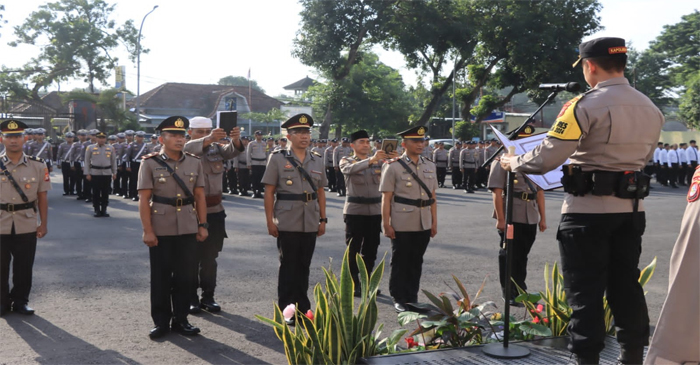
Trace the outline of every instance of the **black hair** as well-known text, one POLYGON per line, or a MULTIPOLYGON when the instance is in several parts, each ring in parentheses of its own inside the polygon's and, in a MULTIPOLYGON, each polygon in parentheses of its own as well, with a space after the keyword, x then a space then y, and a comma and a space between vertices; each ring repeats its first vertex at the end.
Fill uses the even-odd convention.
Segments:
POLYGON ((586 58, 597 65, 607 72, 623 72, 626 66, 627 60, 627 55, 622 56, 610 56, 594 57, 586 58))

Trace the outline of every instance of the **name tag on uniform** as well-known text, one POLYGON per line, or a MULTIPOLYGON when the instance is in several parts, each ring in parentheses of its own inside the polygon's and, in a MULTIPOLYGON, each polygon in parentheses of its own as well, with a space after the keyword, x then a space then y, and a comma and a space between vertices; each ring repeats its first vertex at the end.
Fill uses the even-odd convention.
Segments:
POLYGON ((91 154, 95 155, 99 155, 101 153, 99 152, 94 152, 91 154))
POLYGON ((156 166, 155 171, 162 170, 168 170, 164 167, 157 167, 156 166))
POLYGON ((311 172, 317 174, 321 174, 321 172, 313 170, 311 170, 311 172))

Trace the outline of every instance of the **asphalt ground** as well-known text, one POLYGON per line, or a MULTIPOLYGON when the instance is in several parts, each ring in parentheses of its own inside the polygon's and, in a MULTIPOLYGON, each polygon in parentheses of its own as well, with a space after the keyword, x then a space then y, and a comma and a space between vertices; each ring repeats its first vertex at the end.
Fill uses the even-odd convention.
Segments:
MULTIPOLYGON (((52 190, 49 194, 49 235, 39 240, 34 268, 34 281, 29 305, 36 309, 34 317, 11 313, 0 319, 0 364, 37 363, 184 364, 188 363, 281 364, 286 362, 283 346, 270 327, 254 319, 256 314, 272 316, 272 303, 276 301, 278 255, 274 238, 267 234, 262 200, 226 195, 227 229, 229 237, 219 258, 217 301, 224 307, 221 313, 190 316, 190 322, 202 329, 201 335, 192 338, 171 333, 160 341, 151 341, 147 335, 153 324, 150 317, 148 251, 141 239, 141 229, 136 202, 112 196, 109 208, 110 218, 93 218, 91 204, 62 196, 61 171, 52 173, 52 190)), ((457 275, 472 296, 486 278, 486 287, 477 302, 494 301, 502 308, 497 269, 498 237, 493 219, 491 194, 483 189, 474 194, 452 189, 448 178, 447 187, 438 191, 438 234, 430 243, 425 256, 421 288, 438 294, 454 287, 451 275, 457 275)), ((645 289, 652 325, 656 322, 667 290, 669 258, 679 230, 687 188, 671 189, 655 184, 651 196, 646 199, 647 223, 640 268, 658 257, 656 272, 645 289)), ((311 267, 310 285, 323 281, 322 266, 338 269, 345 248, 342 218, 343 199, 329 192, 327 206, 329 221, 326 234, 318 239, 311 267)), ((543 267, 560 259, 555 238, 563 192, 546 192, 547 232, 540 233, 529 257, 528 279, 529 291, 544 290, 543 267)), ((379 322, 384 324, 383 337, 399 328, 388 292, 388 262, 390 258, 390 241, 383 236, 378 257, 389 251, 379 299, 379 322)), ((514 308, 513 313, 520 318, 526 315, 523 310, 514 308)), ((428 301, 421 292, 419 301, 428 301)))

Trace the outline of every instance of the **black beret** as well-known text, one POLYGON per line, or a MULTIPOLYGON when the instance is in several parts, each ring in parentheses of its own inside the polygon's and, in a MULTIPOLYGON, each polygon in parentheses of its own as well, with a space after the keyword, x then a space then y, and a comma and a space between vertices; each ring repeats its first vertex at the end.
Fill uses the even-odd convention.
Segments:
POLYGON ((369 136, 369 135, 367 131, 363 130, 359 130, 351 134, 350 139, 351 142, 353 142, 359 139, 367 138, 368 140, 369 136))
POLYGON ((603 38, 598 38, 579 44, 579 58, 573 65, 575 68, 583 58, 602 57, 606 56, 611 57, 626 57, 627 51, 625 44, 625 40, 621 38, 609 37, 601 37, 603 38))

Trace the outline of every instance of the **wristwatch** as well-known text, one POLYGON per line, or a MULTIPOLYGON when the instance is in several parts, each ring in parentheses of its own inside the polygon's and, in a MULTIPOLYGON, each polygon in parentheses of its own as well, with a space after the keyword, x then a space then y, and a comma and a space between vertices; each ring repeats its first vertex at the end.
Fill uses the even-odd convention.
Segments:
POLYGON ((208 222, 203 222, 205 223, 200 223, 199 222, 198 227, 201 227, 207 229, 209 228, 209 226, 208 222))
POLYGON ((319 224, 320 223, 325 222, 323 223, 328 223, 328 218, 320 218, 319 224))

